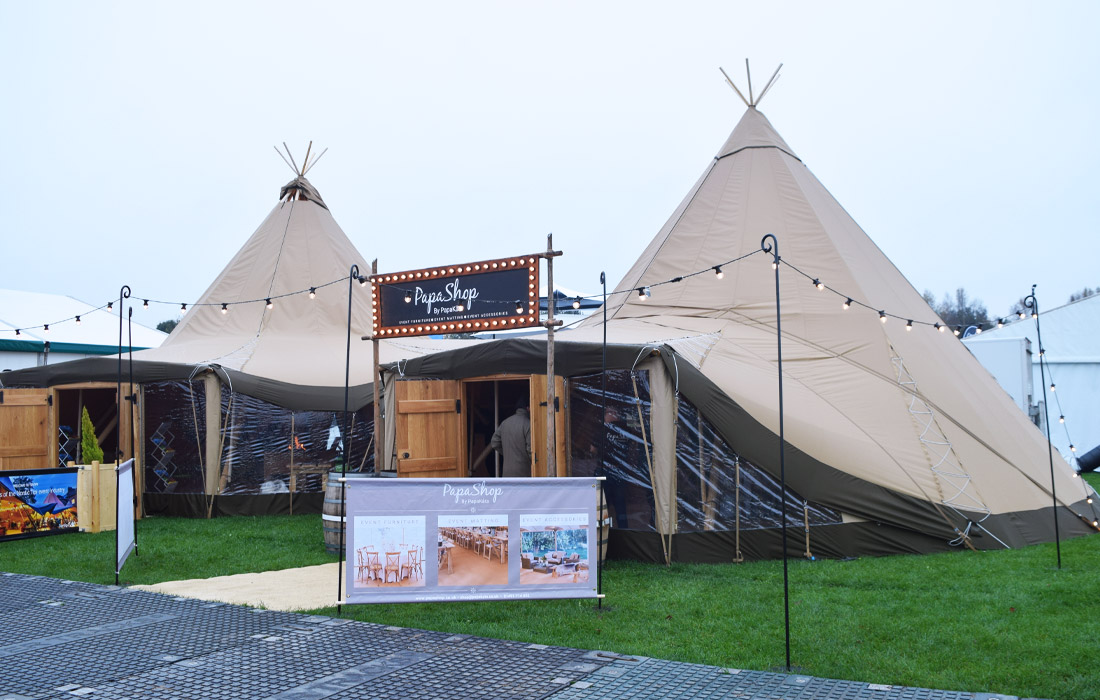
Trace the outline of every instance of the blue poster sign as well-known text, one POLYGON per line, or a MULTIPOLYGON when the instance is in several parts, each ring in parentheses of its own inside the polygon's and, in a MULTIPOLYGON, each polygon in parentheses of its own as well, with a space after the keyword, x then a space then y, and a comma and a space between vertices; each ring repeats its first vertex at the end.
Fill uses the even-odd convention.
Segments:
POLYGON ((0 540, 77 531, 77 477, 79 470, 75 468, 3 471, 0 475, 0 540))

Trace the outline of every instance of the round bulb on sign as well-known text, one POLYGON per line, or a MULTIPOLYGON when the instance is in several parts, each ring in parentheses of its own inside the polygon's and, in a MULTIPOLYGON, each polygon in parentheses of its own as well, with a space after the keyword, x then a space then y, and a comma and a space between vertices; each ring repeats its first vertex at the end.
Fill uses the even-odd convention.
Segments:
POLYGON ((578 295, 574 300, 572 304, 573 308, 576 309, 580 309, 581 305, 581 299, 578 295))
POLYGON ((462 312, 466 309, 462 303, 458 303, 460 304, 457 304, 456 309, 458 312, 462 312))
POLYGON ((411 303, 413 299, 412 293, 410 291, 406 291, 404 295, 404 302, 407 303, 411 303))
POLYGON ((517 314, 522 314, 523 312, 523 307, 521 302, 517 300, 515 309, 516 313, 517 314))

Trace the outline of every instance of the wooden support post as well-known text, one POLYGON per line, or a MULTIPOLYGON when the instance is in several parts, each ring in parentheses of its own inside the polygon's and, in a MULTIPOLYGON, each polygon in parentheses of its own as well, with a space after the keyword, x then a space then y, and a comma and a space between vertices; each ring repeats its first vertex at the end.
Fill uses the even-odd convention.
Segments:
MULTIPOLYGON (((382 398, 379 389, 381 380, 380 373, 380 361, 379 357, 380 343, 372 328, 372 347, 373 363, 372 376, 373 398, 373 434, 375 454, 374 470, 376 475, 384 470, 384 453, 385 433, 381 409, 381 402, 382 398)), ((377 258, 372 261, 371 270, 372 278, 377 275, 378 267, 378 262, 377 258)), ((377 309, 372 310, 377 313, 377 309)))
POLYGON ((553 258, 562 255, 561 251, 553 251, 552 233, 547 235, 547 251, 541 256, 547 259, 547 318, 543 325, 547 328, 547 461, 546 472, 547 476, 557 476, 556 461, 556 451, 557 441, 556 436, 554 350, 554 328, 563 324, 560 320, 555 321, 554 316, 556 300, 553 282, 553 258))

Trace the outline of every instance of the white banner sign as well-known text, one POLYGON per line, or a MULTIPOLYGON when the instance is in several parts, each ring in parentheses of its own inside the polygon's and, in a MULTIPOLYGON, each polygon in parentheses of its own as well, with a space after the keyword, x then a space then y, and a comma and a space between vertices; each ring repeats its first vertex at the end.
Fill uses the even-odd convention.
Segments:
POLYGON ((130 553, 136 548, 135 531, 134 485, 133 466, 133 458, 116 467, 117 481, 116 516, 116 578, 130 553))
POLYGON ((373 603, 597 597, 597 517, 599 480, 589 478, 444 479, 366 478, 346 481, 347 536, 346 603, 373 603))

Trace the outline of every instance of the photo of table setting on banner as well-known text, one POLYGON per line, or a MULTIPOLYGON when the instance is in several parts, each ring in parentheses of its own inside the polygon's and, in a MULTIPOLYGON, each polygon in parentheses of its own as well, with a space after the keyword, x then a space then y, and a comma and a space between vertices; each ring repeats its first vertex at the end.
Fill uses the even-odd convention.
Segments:
POLYGON ((348 529, 345 546, 347 591, 344 603, 404 602, 419 601, 598 597, 595 552, 600 479, 587 478, 452 479, 367 479, 348 479, 345 485, 348 529))

